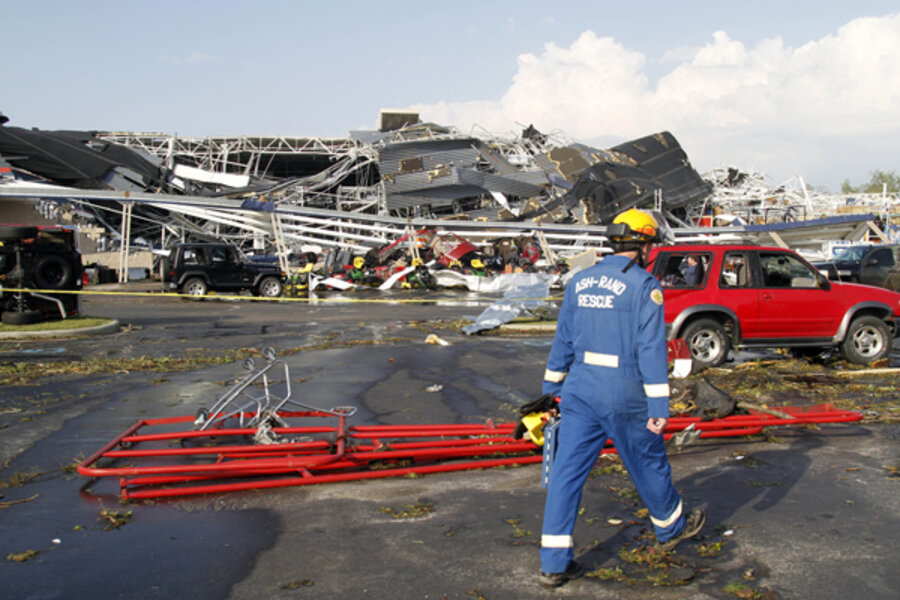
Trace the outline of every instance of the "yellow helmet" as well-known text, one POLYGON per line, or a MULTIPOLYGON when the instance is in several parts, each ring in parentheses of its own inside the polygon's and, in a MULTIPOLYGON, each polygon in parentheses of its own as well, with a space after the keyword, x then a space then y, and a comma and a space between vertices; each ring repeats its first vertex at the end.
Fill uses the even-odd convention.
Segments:
POLYGON ((485 267, 484 263, 479 259, 476 258, 471 260, 470 264, 472 268, 480 269, 485 267))
POLYGON ((655 218, 649 213, 645 211, 632 208, 618 215, 613 221, 613 225, 625 225, 629 231, 624 231, 623 227, 609 227, 609 238, 614 241, 624 241, 647 242, 654 241, 659 239, 659 225, 655 218))
POLYGON ((363 257, 355 257, 353 261, 353 266, 358 269, 360 269, 364 266, 365 262, 365 261, 363 257))

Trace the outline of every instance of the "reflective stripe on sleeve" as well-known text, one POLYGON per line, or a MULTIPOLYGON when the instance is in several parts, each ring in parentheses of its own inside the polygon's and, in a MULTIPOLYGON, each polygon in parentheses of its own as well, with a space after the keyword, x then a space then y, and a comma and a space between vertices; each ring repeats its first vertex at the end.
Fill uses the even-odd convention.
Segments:
POLYGON ((544 375, 544 380, 555 383, 560 383, 564 381, 568 373, 569 372, 564 372, 554 371, 547 368, 544 375))
POLYGON ((664 398, 669 396, 669 387, 668 383, 663 383, 661 384, 644 384, 644 391, 647 397, 652 398, 664 398))
POLYGON ((676 522, 678 518, 682 515, 683 509, 683 502, 684 501, 680 500, 676 508, 673 512, 667 519, 663 520, 656 519, 651 516, 651 522, 656 526, 660 528, 665 528, 669 527, 676 522))
POLYGON ((570 548, 574 546, 573 536, 569 535, 553 535, 543 534, 541 538, 541 545, 545 548, 570 548))
POLYGON ((590 352, 586 351, 584 355, 584 362, 591 365, 614 368, 618 368, 619 364, 619 357, 616 355, 590 352))

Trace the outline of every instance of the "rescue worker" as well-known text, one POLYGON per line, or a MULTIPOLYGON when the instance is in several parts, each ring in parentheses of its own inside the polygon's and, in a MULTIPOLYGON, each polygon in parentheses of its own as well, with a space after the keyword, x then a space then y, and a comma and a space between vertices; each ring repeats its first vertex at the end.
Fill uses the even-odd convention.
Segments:
POLYGON ((659 226, 651 214, 632 208, 617 217, 606 233, 615 254, 576 274, 567 285, 543 381, 543 393, 559 397, 560 422, 556 433, 557 445, 549 480, 542 533, 540 583, 546 587, 557 587, 584 574, 582 568, 574 559, 573 533, 584 483, 607 439, 611 438, 650 516, 658 542, 664 550, 671 550, 681 541, 698 534, 706 519, 699 508, 687 515, 681 498, 673 485, 662 433, 668 422, 668 369, 662 292, 658 281, 643 268, 653 244, 659 240, 659 226))

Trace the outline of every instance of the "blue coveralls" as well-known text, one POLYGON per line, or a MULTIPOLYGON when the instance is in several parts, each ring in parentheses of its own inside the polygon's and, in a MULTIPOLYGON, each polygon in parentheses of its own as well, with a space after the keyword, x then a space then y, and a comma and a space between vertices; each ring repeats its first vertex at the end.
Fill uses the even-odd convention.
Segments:
POLYGON ((663 436, 652 433, 646 427, 649 418, 668 418, 668 368, 662 293, 658 280, 636 265, 623 272, 629 261, 627 257, 612 255, 575 275, 567 286, 543 382, 543 393, 559 396, 561 419, 557 434, 558 445, 549 482, 542 533, 541 570, 547 573, 564 572, 574 555, 573 531, 586 479, 608 437, 612 440, 650 516, 659 542, 664 542, 680 533, 686 525, 682 501, 672 482, 663 436))

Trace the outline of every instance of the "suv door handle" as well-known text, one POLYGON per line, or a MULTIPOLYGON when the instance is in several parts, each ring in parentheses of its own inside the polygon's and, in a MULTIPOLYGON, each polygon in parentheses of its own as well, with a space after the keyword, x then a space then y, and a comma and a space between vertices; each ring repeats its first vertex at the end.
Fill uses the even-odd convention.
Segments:
POLYGON ((764 292, 760 295, 762 300, 767 302, 772 300, 774 296, 770 293, 764 292))

